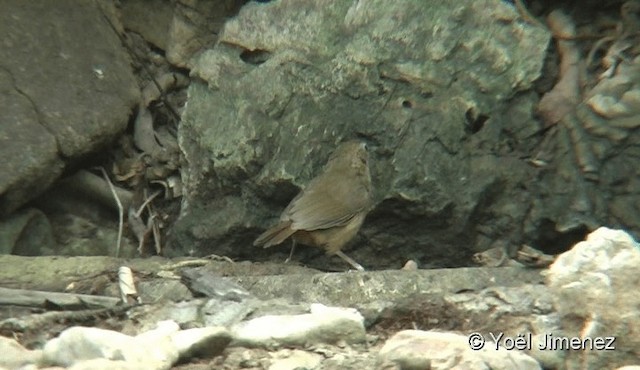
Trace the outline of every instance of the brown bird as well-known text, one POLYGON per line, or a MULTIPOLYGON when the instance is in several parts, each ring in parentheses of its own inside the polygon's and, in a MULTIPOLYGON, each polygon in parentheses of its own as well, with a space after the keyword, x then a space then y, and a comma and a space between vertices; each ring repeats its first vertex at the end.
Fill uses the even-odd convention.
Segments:
POLYGON ((254 242, 255 246, 263 245, 265 248, 280 244, 288 237, 292 237, 294 249, 296 241, 305 245, 321 247, 330 255, 337 255, 356 269, 362 271, 363 267, 345 254, 341 250, 358 232, 371 206, 371 195, 372 189, 366 144, 356 141, 348 141, 340 145, 331 155, 321 174, 314 178, 289 204, 280 216, 280 222, 263 233, 254 242))

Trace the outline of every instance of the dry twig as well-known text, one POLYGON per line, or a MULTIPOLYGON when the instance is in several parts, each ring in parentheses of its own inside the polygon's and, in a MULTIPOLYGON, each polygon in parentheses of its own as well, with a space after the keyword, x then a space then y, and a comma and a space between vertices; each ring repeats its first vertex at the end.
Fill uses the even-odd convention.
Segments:
POLYGON ((119 220, 118 233, 115 257, 119 257, 119 253, 121 248, 121 244, 123 231, 124 219, 124 213, 122 204, 115 189, 106 172, 103 167, 99 167, 102 173, 109 186, 117 204, 118 208, 119 220))

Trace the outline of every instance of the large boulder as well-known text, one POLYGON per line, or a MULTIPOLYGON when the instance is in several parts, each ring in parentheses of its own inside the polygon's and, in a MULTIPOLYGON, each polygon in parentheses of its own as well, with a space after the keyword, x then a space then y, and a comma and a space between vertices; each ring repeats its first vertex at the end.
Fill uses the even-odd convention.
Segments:
MULTIPOLYGON (((254 237, 272 222, 296 193, 315 176, 339 141, 356 137, 369 143, 376 207, 366 220, 352 256, 367 267, 401 266, 408 256, 429 265, 447 266, 465 264, 459 260, 489 246, 493 240, 518 240, 531 196, 526 188, 539 171, 524 160, 538 142, 532 137, 541 127, 530 117, 537 97, 529 91, 541 72, 549 35, 545 30, 522 21, 515 8, 503 1, 381 1, 336 2, 284 0, 266 3, 249 2, 225 27, 215 48, 202 53, 193 70, 188 103, 178 137, 187 162, 183 176, 186 189, 182 215, 172 232, 172 253, 223 254, 240 258, 262 258, 267 254, 250 246, 254 237)), ((305 253, 320 253, 307 248, 305 253)))
POLYGON ((0 106, 0 175, 0 215, 8 214, 49 187, 62 172, 66 164, 72 163, 107 144, 126 128, 132 108, 137 104, 139 93, 127 54, 118 35, 114 22, 112 4, 104 3, 102 9, 96 2, 87 0, 77 1, 55 1, 5 2, 0 13, 0 33, 4 42, 0 52, 0 106))

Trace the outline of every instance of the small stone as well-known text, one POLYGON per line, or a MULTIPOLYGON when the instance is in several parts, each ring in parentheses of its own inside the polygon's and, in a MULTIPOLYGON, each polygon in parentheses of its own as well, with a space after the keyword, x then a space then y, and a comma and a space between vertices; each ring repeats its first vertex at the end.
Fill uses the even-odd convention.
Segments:
POLYGON ((292 350, 286 358, 274 360, 270 366, 269 365, 269 370, 283 370, 306 369, 313 369, 317 367, 320 363, 322 359, 321 355, 300 350, 292 350))
POLYGON ((402 268, 402 270, 413 271, 417 270, 418 268, 418 263, 413 260, 408 260, 402 268))
POLYGON ((268 315, 234 325, 231 330, 234 338, 233 343, 238 346, 245 346, 268 347, 280 345, 303 345, 309 343, 335 343, 342 340, 348 343, 356 343, 363 342, 366 338, 366 333, 364 327, 364 319, 357 310, 335 307, 329 307, 319 304, 313 304, 311 308, 311 313, 299 315, 268 315))

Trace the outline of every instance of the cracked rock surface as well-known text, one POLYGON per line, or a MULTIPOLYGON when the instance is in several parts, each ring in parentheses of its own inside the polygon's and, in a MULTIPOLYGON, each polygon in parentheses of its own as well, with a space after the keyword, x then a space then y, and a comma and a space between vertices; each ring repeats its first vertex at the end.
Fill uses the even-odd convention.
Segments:
POLYGON ((7 159, 0 162, 0 214, 8 214, 49 187, 62 172, 68 162, 78 159, 99 147, 107 144, 126 128, 129 116, 139 97, 129 58, 108 17, 110 4, 106 2, 104 9, 92 1, 63 1, 51 3, 43 0, 27 3, 5 4, 0 15, 0 32, 3 36, 3 46, 0 50, 0 92, 1 100, 0 123, 3 128, 0 134, 0 157, 7 159))
MULTIPOLYGON (((466 1, 452 3, 412 1, 400 2, 370 1, 365 2, 281 1, 267 3, 249 2, 226 24, 215 47, 202 53, 192 71, 189 99, 178 138, 185 155, 185 203, 171 239, 173 253, 180 254, 197 244, 198 252, 257 259, 276 253, 277 247, 265 252, 249 246, 259 230, 263 229, 316 173, 338 142, 354 137, 368 142, 376 206, 368 218, 350 256, 369 268, 400 267, 410 255, 424 266, 450 266, 453 252, 459 258, 490 245, 490 240, 517 238, 526 215, 530 194, 520 189, 533 180, 537 171, 518 157, 525 157, 535 143, 531 136, 540 128, 526 109, 532 107, 536 97, 526 92, 540 75, 550 33, 522 22, 514 7, 502 2, 466 1)), ((326 266, 327 259, 309 248, 300 248, 299 258, 311 257, 326 266)))

